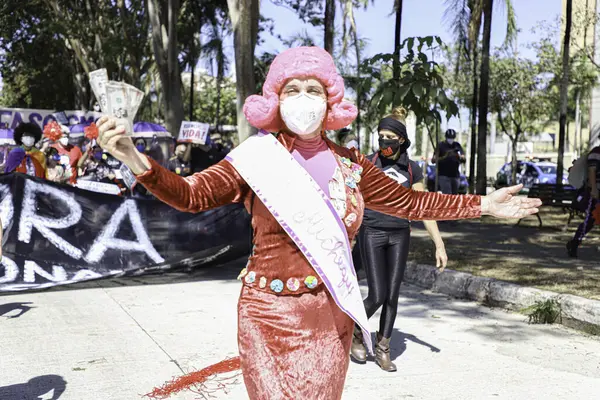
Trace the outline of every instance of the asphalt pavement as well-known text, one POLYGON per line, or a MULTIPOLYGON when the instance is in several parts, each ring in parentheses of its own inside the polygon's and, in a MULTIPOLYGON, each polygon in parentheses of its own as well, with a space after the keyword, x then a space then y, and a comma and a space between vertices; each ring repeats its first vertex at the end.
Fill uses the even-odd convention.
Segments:
MULTIPOLYGON (((235 263, 228 266, 199 271, 193 274, 180 274, 91 282, 48 291, 0 296, 0 400, 134 400, 173 377, 237 355, 236 326, 236 306, 241 284, 236 278, 241 266, 235 263)), ((362 365, 351 363, 342 400, 454 399, 459 400, 506 399, 575 400, 600 399, 600 340, 559 326, 528 325, 525 316, 429 292, 406 284, 401 291, 398 316, 392 340, 392 357, 398 365, 397 373, 384 373, 372 362, 362 365)), ((214 399, 248 399, 241 378, 228 393, 216 392, 214 399)), ((172 397, 178 399, 195 399, 198 395, 188 393, 172 397)), ((377 328, 377 315, 371 321, 373 330, 377 328)))

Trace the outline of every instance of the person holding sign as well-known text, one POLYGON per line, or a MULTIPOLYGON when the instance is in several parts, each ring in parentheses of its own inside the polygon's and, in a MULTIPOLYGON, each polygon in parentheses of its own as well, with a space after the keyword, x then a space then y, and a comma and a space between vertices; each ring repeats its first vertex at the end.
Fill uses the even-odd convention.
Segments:
POLYGON ((159 199, 181 211, 198 212, 242 201, 251 215, 254 234, 252 256, 239 277, 243 283, 238 306, 238 341, 240 357, 224 361, 158 388, 148 396, 162 398, 171 393, 203 383, 213 375, 241 368, 250 400, 280 398, 303 399, 337 399, 341 397, 349 362, 349 352, 355 322, 364 331, 366 344, 371 347, 368 323, 351 257, 350 243, 360 227, 365 207, 390 215, 411 220, 429 220, 475 218, 485 214, 505 218, 520 218, 537 212, 541 201, 514 196, 522 187, 505 188, 487 196, 456 196, 413 191, 398 184, 356 151, 341 147, 325 138, 324 129, 339 130, 351 123, 357 115, 357 107, 343 100, 345 84, 328 52, 318 47, 299 47, 280 52, 270 67, 263 89, 263 96, 249 96, 244 107, 245 117, 262 132, 248 139, 231 152, 226 159, 200 173, 184 178, 170 172, 136 150, 131 139, 113 116, 99 119, 99 145, 131 168, 138 181, 159 199))

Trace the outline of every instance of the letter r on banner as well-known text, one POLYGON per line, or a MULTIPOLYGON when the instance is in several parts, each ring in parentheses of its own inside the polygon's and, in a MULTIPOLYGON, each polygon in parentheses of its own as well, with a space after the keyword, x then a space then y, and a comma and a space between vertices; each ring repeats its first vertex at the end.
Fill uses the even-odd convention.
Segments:
POLYGON ((30 243, 32 234, 33 228, 37 229, 46 239, 59 249, 69 256, 75 259, 80 259, 83 254, 81 250, 68 242, 52 230, 55 229, 64 229, 72 226, 78 223, 82 215, 82 210, 80 204, 68 193, 59 189, 46 185, 40 184, 30 180, 26 180, 18 236, 18 240, 25 243, 30 243), (50 218, 36 214, 38 193, 50 196, 64 203, 64 209, 68 210, 69 214, 61 218, 50 218))

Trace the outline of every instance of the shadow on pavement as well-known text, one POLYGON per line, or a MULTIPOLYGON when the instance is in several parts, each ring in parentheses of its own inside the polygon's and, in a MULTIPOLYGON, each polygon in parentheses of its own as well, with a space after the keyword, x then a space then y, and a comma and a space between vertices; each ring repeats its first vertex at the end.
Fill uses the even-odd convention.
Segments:
POLYGON ((0 399, 13 400, 58 400, 65 391, 67 383, 61 376, 55 375, 43 375, 31 379, 26 383, 0 387, 0 399))
MULTIPOLYGON (((390 357, 392 361, 396 360, 398 357, 402 356, 407 349, 407 344, 409 341, 422 346, 429 348, 433 352, 438 353, 442 350, 422 340, 411 334, 407 333, 401 331, 396 328, 393 328, 391 340, 390 345, 390 357)), ((372 341, 375 347, 376 343, 376 334, 372 334, 372 341)), ((374 357, 369 355, 367 359, 370 361, 375 362, 374 357)))
POLYGON ((5 316, 5 318, 11 318, 9 319, 17 318, 21 316, 30 310, 35 307, 28 306, 28 304, 34 304, 30 302, 16 302, 14 303, 10 303, 0 304, 0 316, 5 316), (7 315, 16 310, 19 310, 19 313, 16 315, 7 315))
POLYGON ((390 350, 390 356, 392 361, 398 358, 405 352, 407 348, 407 344, 409 341, 422 346, 429 348, 433 352, 438 353, 442 351, 435 346, 428 343, 411 334, 403 332, 395 328, 394 327, 392 334, 390 350))

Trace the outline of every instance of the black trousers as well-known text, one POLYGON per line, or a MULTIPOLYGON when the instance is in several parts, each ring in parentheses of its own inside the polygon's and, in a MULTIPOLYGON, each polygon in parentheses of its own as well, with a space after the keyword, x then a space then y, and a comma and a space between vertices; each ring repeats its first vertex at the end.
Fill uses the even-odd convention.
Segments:
POLYGON ((407 263, 410 238, 410 228, 389 231, 363 227, 359 233, 358 244, 362 260, 362 265, 365 270, 368 284, 368 297, 363 301, 369 319, 382 306, 379 332, 385 337, 390 339, 397 313, 399 293, 407 263))

